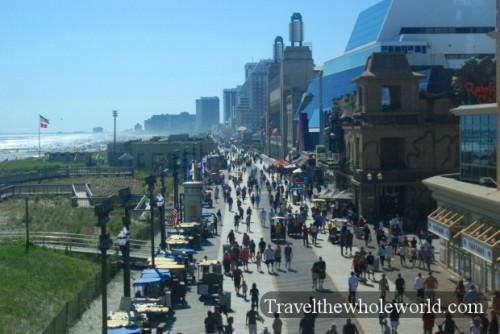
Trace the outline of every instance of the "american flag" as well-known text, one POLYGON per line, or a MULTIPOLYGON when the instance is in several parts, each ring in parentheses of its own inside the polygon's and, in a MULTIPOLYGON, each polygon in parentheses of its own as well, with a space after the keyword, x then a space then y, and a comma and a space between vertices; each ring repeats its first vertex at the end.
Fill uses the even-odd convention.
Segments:
POLYGON ((46 118, 41 115, 39 115, 39 120, 41 129, 42 128, 47 128, 47 127, 49 123, 49 119, 46 118))
POLYGON ((170 214, 167 219, 168 223, 172 226, 177 226, 179 222, 179 212, 174 208, 172 212, 170 214))

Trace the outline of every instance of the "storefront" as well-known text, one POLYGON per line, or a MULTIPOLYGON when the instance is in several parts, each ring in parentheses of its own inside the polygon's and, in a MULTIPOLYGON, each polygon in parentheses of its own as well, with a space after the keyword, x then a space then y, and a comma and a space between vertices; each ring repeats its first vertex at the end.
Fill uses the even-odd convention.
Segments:
POLYGON ((464 251, 470 254, 470 259, 471 274, 465 277, 470 277, 475 284, 481 287, 485 291, 490 293, 500 288, 500 264, 499 266, 500 231, 495 224, 483 218, 481 218, 473 222, 460 232, 461 245, 464 251))
POLYGON ((440 237, 439 242, 439 247, 440 261, 442 262, 448 267, 462 276, 467 277, 470 275, 470 268, 471 258, 470 254, 464 251, 461 246, 460 237, 460 231, 465 227, 465 215, 453 209, 446 207, 439 207, 428 216, 428 232, 440 237))

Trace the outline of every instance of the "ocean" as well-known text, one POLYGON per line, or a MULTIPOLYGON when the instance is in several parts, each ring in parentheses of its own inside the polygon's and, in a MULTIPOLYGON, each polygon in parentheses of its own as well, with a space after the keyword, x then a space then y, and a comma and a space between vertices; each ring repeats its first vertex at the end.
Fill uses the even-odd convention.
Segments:
MULTIPOLYGON (((42 133, 40 137, 40 150, 41 156, 51 152, 84 152, 106 150, 106 145, 114 140, 113 133, 54 133, 52 134, 42 133)), ((39 156, 39 138, 38 134, 0 134, 0 161, 13 160, 39 156)), ((117 133, 116 138, 117 142, 143 138, 149 138, 143 135, 128 132, 126 133, 117 133)))

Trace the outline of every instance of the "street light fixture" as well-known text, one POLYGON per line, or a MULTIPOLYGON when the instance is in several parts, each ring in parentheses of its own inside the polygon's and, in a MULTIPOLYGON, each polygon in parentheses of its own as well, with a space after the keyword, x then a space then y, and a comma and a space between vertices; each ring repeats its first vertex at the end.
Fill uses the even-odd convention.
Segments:
POLYGON ((124 274, 124 296, 129 298, 131 294, 130 289, 130 246, 129 242, 130 230, 130 223, 131 223, 129 210, 130 210, 132 206, 130 202, 131 194, 130 188, 127 187, 119 190, 119 196, 122 201, 122 205, 125 209, 125 215, 121 217, 124 228, 120 234, 118 240, 118 243, 121 249, 123 257, 124 274), (124 233, 127 235, 126 242, 120 237, 121 234, 122 238, 124 233))
POLYGON ((377 183, 382 182, 383 178, 383 177, 382 173, 378 172, 376 175, 372 175, 372 173, 368 173, 366 176, 369 182, 373 182, 374 192, 374 204, 376 217, 376 221, 378 221, 380 214, 380 210, 378 200, 378 190, 377 183))
POLYGON ((161 238, 160 245, 160 249, 164 251, 166 250, 166 243, 165 222, 165 202, 164 197, 161 193, 156 196, 156 205, 158 208, 159 214, 160 232, 161 238))
POLYGON ((105 334, 107 333, 107 260, 106 251, 110 248, 113 243, 111 239, 109 234, 106 233, 106 224, 109 220, 109 214, 113 209, 113 205, 112 200, 108 198, 101 202, 97 203, 94 207, 94 214, 98 217, 98 221, 96 225, 101 228, 101 233, 99 237, 99 243, 98 247, 101 252, 101 282, 102 304, 102 333, 105 334))
POLYGON ((129 244, 130 232, 124 227, 117 237, 117 242, 121 250, 123 258, 124 274, 124 297, 130 297, 130 263, 129 244))
POLYGON ((114 134, 113 157, 113 165, 115 165, 117 160, 116 153, 116 120, 118 113, 118 111, 117 110, 113 110, 114 126, 114 134))
POLYGON ((150 203, 150 227, 151 247, 152 267, 155 268, 155 254, 154 239, 155 235, 154 230, 154 202, 155 202, 153 194, 154 188, 154 186, 156 182, 156 177, 153 175, 151 175, 147 177, 146 176, 145 181, 148 186, 150 203))

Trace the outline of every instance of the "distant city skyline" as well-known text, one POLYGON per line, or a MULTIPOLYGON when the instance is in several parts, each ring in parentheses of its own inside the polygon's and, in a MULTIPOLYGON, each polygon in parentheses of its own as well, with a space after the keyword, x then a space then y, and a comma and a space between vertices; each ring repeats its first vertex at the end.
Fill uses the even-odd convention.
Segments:
POLYGON ((223 101, 223 89, 236 87, 244 82, 244 67, 246 63, 272 58, 274 38, 282 35, 285 45, 289 46, 288 25, 293 13, 301 13, 305 26, 305 44, 311 45, 316 66, 343 53, 359 12, 379 2, 378 0, 361 0, 347 3, 339 2, 312 1, 306 2, 279 0, 269 2, 265 0, 232 2, 230 6, 220 1, 153 1, 142 3, 130 0, 104 2, 93 0, 78 2, 20 0, 0 3, 0 43, 2 47, 2 60, 0 64, 0 111, 3 117, 0 133, 32 133, 38 131, 39 113, 51 121, 44 132, 91 132, 94 127, 103 127, 104 131, 113 131, 113 110, 118 110, 117 131, 129 130, 154 115, 187 113, 196 114, 196 98, 203 96, 216 96, 223 101))

